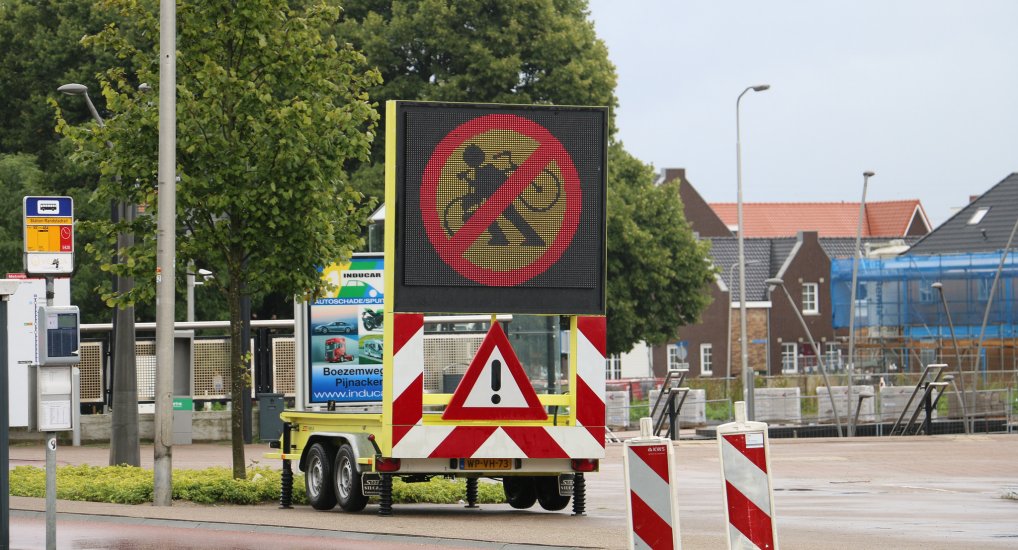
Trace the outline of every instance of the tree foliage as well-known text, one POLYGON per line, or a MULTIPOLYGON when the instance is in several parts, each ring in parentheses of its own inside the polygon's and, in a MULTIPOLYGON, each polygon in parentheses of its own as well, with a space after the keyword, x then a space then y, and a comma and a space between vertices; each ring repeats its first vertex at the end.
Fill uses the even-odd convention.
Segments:
MULTIPOLYGON (((389 1, 353 0, 342 2, 344 14, 336 32, 364 52, 370 63, 380 70, 384 82, 369 91, 381 107, 387 99, 462 102, 617 106, 614 90, 617 79, 604 42, 597 38, 584 0, 519 0, 507 3, 496 0, 393 0, 389 1)), ((383 139, 374 142, 372 163, 360 166, 355 175, 356 186, 371 196, 382 197, 383 139)))
POLYGON ((708 286, 713 280, 715 271, 706 261, 709 243, 695 239, 684 217, 677 181, 656 185, 653 169, 627 153, 619 142, 611 146, 609 154, 608 226, 607 285, 607 317, 608 321, 607 352, 613 354, 629 351, 640 339, 652 344, 662 344, 675 336, 677 327, 694 323, 710 301, 708 286))
POLYGON ((28 195, 39 195, 42 191, 43 172, 37 165, 35 157, 27 154, 14 154, 8 155, 0 154, 0 277, 9 272, 18 272, 22 270, 23 240, 23 212, 22 197, 28 195))
MULTIPOLYGON (((372 204, 346 182, 343 165, 352 159, 367 159, 377 115, 364 90, 378 83, 378 73, 366 66, 363 55, 328 32, 339 18, 339 9, 318 2, 296 10, 284 0, 178 2, 177 141, 179 183, 177 187, 177 274, 190 262, 215 274, 209 285, 223 292, 229 305, 231 328, 231 400, 241 403, 248 371, 241 355, 241 297, 272 290, 288 295, 315 296, 326 289, 316 266, 344 260, 361 244, 360 234, 372 204)), ((157 98, 137 90, 142 81, 158 88, 158 11, 155 1, 105 0, 102 4, 122 20, 85 39, 87 45, 114 53, 123 62, 102 73, 102 92, 112 115, 105 125, 59 126, 77 145, 76 159, 99 169, 101 175, 95 200, 121 200, 150 206, 133 224, 96 221, 90 225, 111 243, 118 231, 133 231, 137 243, 126 264, 113 264, 107 245, 91 249, 105 258, 103 269, 136 276, 137 287, 128 295, 108 297, 113 302, 145 301, 154 296, 156 181, 158 134, 157 98)), ((234 476, 244 477, 242 409, 233 407, 234 476)))
MULTIPOLYGON (((72 178, 60 178, 66 168, 58 145, 58 136, 53 129, 53 113, 46 100, 56 95, 57 86, 72 82, 88 84, 102 67, 108 66, 113 58, 105 52, 84 50, 80 45, 81 36, 99 31, 103 23, 93 13, 91 3, 78 0, 8 0, 0 3, 0 66, 3 76, 0 80, 0 112, 5 113, 6 121, 0 128, 0 153, 26 153, 35 155, 49 183, 59 192, 78 183, 72 178)), ((69 116, 75 122, 86 121, 90 115, 82 104, 80 109, 73 110, 69 116)))

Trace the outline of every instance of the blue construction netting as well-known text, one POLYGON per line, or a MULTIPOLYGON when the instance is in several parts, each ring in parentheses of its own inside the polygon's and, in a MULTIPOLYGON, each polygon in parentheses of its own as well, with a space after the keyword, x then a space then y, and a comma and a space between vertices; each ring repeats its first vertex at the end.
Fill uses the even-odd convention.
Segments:
MULTIPOLYGON (((902 256, 886 259, 864 259, 859 262, 855 327, 897 327, 902 336, 919 339, 950 337, 948 317, 940 294, 933 284, 940 281, 957 338, 978 338, 994 279, 1001 262, 1002 253, 989 253, 925 256, 902 256)), ((995 289, 985 332, 985 338, 1015 337, 1018 260, 1013 252, 1008 254, 995 289)), ((852 259, 832 261, 832 287, 833 321, 835 328, 848 328, 850 316, 849 309, 852 274, 852 259)))

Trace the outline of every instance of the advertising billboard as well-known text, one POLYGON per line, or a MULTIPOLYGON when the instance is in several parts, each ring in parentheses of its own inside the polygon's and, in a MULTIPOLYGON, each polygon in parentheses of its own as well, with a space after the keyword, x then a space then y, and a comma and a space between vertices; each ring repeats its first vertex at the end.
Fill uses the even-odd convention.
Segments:
POLYGON ((383 261, 380 255, 356 256, 346 264, 325 266, 321 275, 335 286, 335 290, 312 303, 308 309, 308 360, 309 402, 347 404, 380 402, 382 398, 383 332, 384 325, 383 304, 383 261))

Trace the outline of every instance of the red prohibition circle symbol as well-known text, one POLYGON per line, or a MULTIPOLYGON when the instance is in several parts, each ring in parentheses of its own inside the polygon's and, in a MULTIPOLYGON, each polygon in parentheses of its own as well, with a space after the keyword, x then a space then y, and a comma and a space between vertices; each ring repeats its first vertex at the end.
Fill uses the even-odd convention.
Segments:
POLYGON ((71 236, 71 228, 67 226, 65 226, 61 228, 61 237, 65 239, 69 239, 71 236))
POLYGON ((579 177, 571 158, 562 145, 546 128, 530 120, 510 114, 491 114, 467 121, 447 134, 436 147, 425 169, 421 185, 420 202, 423 224, 428 238, 443 261, 463 276, 486 286, 514 286, 527 281, 546 271, 561 257, 572 241, 578 226, 582 203, 579 177), (541 254, 527 264, 506 270, 496 270, 472 261, 467 252, 512 205, 552 163, 556 164, 562 180, 562 197, 565 202, 560 225, 554 237, 541 254), (454 153, 471 140, 493 130, 518 134, 533 141, 537 148, 518 165, 499 187, 453 232, 448 232, 443 225, 443 207, 438 198, 443 172, 454 153))

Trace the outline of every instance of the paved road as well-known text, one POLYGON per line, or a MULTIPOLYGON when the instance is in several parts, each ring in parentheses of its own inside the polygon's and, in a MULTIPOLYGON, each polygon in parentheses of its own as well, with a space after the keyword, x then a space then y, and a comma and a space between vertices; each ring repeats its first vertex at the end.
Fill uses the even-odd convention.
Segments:
MULTIPOLYGON (((1018 484, 1018 437, 1012 435, 887 438, 772 440, 771 449, 779 539, 783 548, 835 549, 844 548, 946 549, 969 548, 1018 548, 1018 501, 1000 498, 1003 491, 1018 484)), ((209 507, 180 503, 168 508, 59 501, 58 536, 82 536, 66 547, 113 548, 156 548, 172 540, 174 546, 212 548, 264 548, 284 541, 287 547, 308 547, 323 544, 339 547, 361 546, 367 540, 381 548, 450 547, 533 548, 525 545, 603 548, 625 548, 626 516, 620 445, 611 444, 600 473, 588 475, 588 516, 580 518, 537 510, 517 511, 505 505, 487 505, 478 510, 465 510, 460 506, 396 505, 394 518, 381 518, 374 514, 378 507, 370 504, 364 513, 316 512, 307 507, 280 511, 274 505, 209 507), (163 529, 119 538, 123 524, 133 534, 133 526, 163 529), (102 529, 101 517, 117 523, 117 529, 102 529), (185 538, 177 532, 193 532, 197 538, 185 538), (152 539, 163 544, 145 547, 152 539)), ((717 445, 712 441, 683 441, 675 444, 683 548, 724 548, 724 522, 717 445)), ((12 542, 15 548, 39 547, 42 519, 44 500, 12 497, 12 542)), ((230 463, 228 445, 194 445, 174 447, 174 468, 194 468, 230 463)), ((58 463, 106 464, 108 451, 102 448, 59 448, 58 463)), ((44 463, 42 447, 13 447, 10 452, 12 465, 44 463)), ((259 460, 266 446, 248 447, 248 461, 259 460)), ((151 447, 142 451, 144 465, 151 466, 151 447)))

